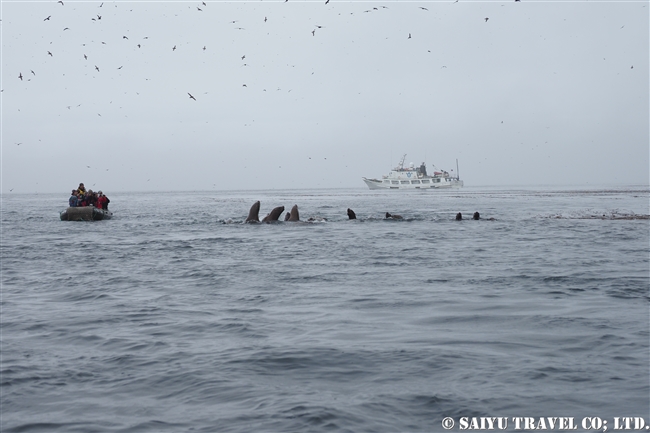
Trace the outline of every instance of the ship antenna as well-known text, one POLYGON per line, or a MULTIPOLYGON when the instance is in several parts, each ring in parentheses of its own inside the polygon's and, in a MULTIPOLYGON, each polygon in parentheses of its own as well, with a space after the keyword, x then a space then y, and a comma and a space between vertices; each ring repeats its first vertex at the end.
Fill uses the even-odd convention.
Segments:
POLYGON ((403 169, 403 165, 406 157, 407 155, 408 154, 404 154, 400 163, 398 167, 400 170, 403 169))
POLYGON ((457 176, 457 180, 459 180, 459 172, 458 163, 458 159, 456 159, 457 169, 457 174, 456 172, 457 176))

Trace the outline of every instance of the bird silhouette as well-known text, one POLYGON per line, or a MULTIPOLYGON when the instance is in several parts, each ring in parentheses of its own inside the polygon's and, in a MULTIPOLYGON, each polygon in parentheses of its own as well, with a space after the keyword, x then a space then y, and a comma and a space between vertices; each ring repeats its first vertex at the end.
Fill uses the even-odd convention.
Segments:
POLYGON ((100 70, 95 64, 95 68, 99 73, 100 70))
POLYGON ((265 17, 264 20, 264 22, 267 22, 267 17, 265 17))
POLYGON ((175 51, 176 49, 176 45, 174 45, 174 48, 173 46, 172 51, 175 51))
POLYGON ((206 50, 206 46, 204 46, 203 49, 204 52, 206 50))
POLYGON ((202 8, 201 10, 198 6, 197 9, 198 11, 202 11, 202 8))
POLYGON ((29 71, 35 76, 36 75, 34 71, 32 70, 29 71))
POLYGON ((101 15, 97 15, 97 20, 101 20, 102 16, 101 15))
POLYGON ((195 100, 196 102, 196 98, 188 92, 189 98, 195 100))
POLYGON ((418 7, 423 10, 428 11, 428 9, 424 7, 418 7))
POLYGON ((128 37, 127 36, 123 36, 123 39, 127 39, 128 41, 128 37))
POLYGON ((22 73, 19 73, 18 79, 19 78, 22 82, 23 78, 22 73))
POLYGON ((87 60, 87 55, 84 54, 84 59, 87 60))
POLYGON ((119 70, 123 68, 123 66, 121 66, 117 68, 119 70))
POLYGON ((43 20, 45 21, 50 20, 51 16, 48 16, 48 17, 43 20))
POLYGON ((62 30, 64 31, 69 30, 69 28, 67 27, 62 30))
POLYGON ((244 55, 240 58, 243 60, 244 60, 246 56, 244 55))
POLYGON ((408 38, 409 39, 411 39, 412 38, 411 33, 409 33, 408 38))
POLYGON ((312 35, 315 36, 315 30, 312 30, 312 35))
POLYGON ((53 54, 49 51, 46 52, 51 56, 53 56, 53 54))
POLYGON ((489 17, 486 17, 485 20, 486 23, 489 19, 489 17))

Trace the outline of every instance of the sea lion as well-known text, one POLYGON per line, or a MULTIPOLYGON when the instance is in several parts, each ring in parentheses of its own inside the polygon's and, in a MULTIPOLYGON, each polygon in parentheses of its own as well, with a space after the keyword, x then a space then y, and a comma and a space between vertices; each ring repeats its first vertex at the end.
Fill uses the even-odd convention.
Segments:
POLYGON ((287 212, 285 215, 284 221, 289 221, 291 215, 290 212, 287 212))
POLYGON ((475 212, 473 215, 473 220, 478 220, 480 219, 480 215, 479 212, 475 212))
POLYGON ((459 211, 459 213, 457 213, 455 219, 458 220, 462 220, 462 215, 459 211))
POLYGON ((284 210, 284 206, 280 206, 275 208, 274 208, 268 215, 263 218, 262 222, 267 223, 274 221, 278 221, 278 219, 284 210))
POLYGON ((293 222, 300 221, 299 216, 298 208, 297 205, 294 205, 291 210, 290 212, 290 216, 288 220, 284 219, 287 221, 293 222))
POLYGON ((252 206, 250 209, 248 217, 246 218, 245 223, 258 223, 260 222, 259 217, 260 201, 256 201, 252 206))
POLYGON ((356 219, 356 215, 354 211, 352 209, 348 208, 347 210, 347 214, 350 220, 355 219, 356 219))
POLYGON ((394 219, 396 220, 403 219, 403 217, 399 215, 393 215, 387 212, 386 213, 385 218, 388 219, 394 219))

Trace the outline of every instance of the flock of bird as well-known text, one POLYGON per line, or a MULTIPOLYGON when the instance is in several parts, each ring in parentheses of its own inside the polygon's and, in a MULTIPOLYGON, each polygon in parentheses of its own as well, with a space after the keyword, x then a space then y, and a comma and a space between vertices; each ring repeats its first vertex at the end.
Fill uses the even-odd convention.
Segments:
MULTIPOLYGON (((368 13, 382 9, 388 9, 388 6, 383 6, 375 7, 363 11, 363 13, 368 13)), ((197 11, 202 12, 208 5, 204 0, 196 8, 197 11)), ((321 25, 315 25, 313 30, 311 30, 312 36, 315 36, 318 29, 325 28, 321 25)), ((103 16, 100 14, 96 14, 90 19, 93 21, 101 21, 103 16)), ((189 92, 187 92, 191 100, 197 101, 197 98, 189 92)), ((45 21, 52 21, 52 15, 49 15, 42 20, 45 21)), ((21 71, 19 72, 18 77, 21 81, 25 78, 21 71)), ((419 5, 418 8, 424 11, 429 11, 429 9, 419 5)), ((54 55, 50 50, 46 50, 48 56, 53 57, 54 55)), ((98 72, 102 72, 101 71, 98 65, 94 65, 94 69, 98 72)), ((177 51, 177 45, 173 45, 170 50, 177 51)), ((406 39, 412 39, 412 35, 409 31, 406 39)), ((66 4, 61 0, 56 2, 62 6, 66 4)), ((128 36, 124 35, 122 37, 123 40, 129 40, 128 36)), ((240 20, 231 20, 230 23, 235 24, 240 20)), ((71 27, 64 27, 62 31, 68 31, 71 27)), ((88 60, 88 57, 84 52, 83 56, 84 60, 88 60)), ((243 27, 236 27, 235 30, 245 30, 243 27)), ((142 43, 135 44, 138 48, 142 48, 142 43)), ((266 15, 263 20, 265 23, 269 20, 266 15)), ((205 44, 202 49, 203 51, 207 51, 207 47, 205 44)), ((101 8, 105 5, 103 2, 97 7, 101 8)), ((32 70, 29 71, 36 77, 36 73, 32 70)), ((331 0, 326 0, 324 4, 329 4, 331 0)), ((485 22, 488 22, 489 17, 484 17, 485 22)), ((240 57, 243 61, 246 56, 244 55, 240 57)), ((453 0, 454 4, 460 0, 453 0)), ((106 42, 102 41, 101 44, 106 45, 106 42)), ((243 84, 242 87, 247 87, 247 84, 243 84)), ((513 0, 516 2, 520 2, 522 0, 513 0)), ((123 65, 116 69, 122 69, 123 65)), ((144 37, 143 39, 148 39, 148 37, 144 37)), ((285 0, 286 4, 289 0, 285 0)), ((243 66, 247 66, 245 63, 243 66)), ((441 67, 446 68, 446 66, 441 67)))

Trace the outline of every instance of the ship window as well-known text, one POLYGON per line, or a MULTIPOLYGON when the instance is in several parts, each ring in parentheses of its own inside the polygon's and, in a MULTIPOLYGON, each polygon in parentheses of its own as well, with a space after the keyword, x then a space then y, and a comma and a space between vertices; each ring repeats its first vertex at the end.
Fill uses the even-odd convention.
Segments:
POLYGON ((391 181, 392 184, 397 184, 400 182, 396 181, 391 181))
POLYGON ((436 183, 440 183, 440 179, 435 179, 436 183))
POLYGON ((383 180, 383 183, 387 183, 387 184, 391 182, 388 180, 383 180))
POLYGON ((402 184, 409 184, 409 181, 407 180, 403 180, 399 182, 402 184))
POLYGON ((411 183, 414 184, 420 184, 420 180, 412 180, 411 183))
POLYGON ((423 185, 424 184, 427 184, 431 182, 427 179, 426 180, 422 180, 423 185))

